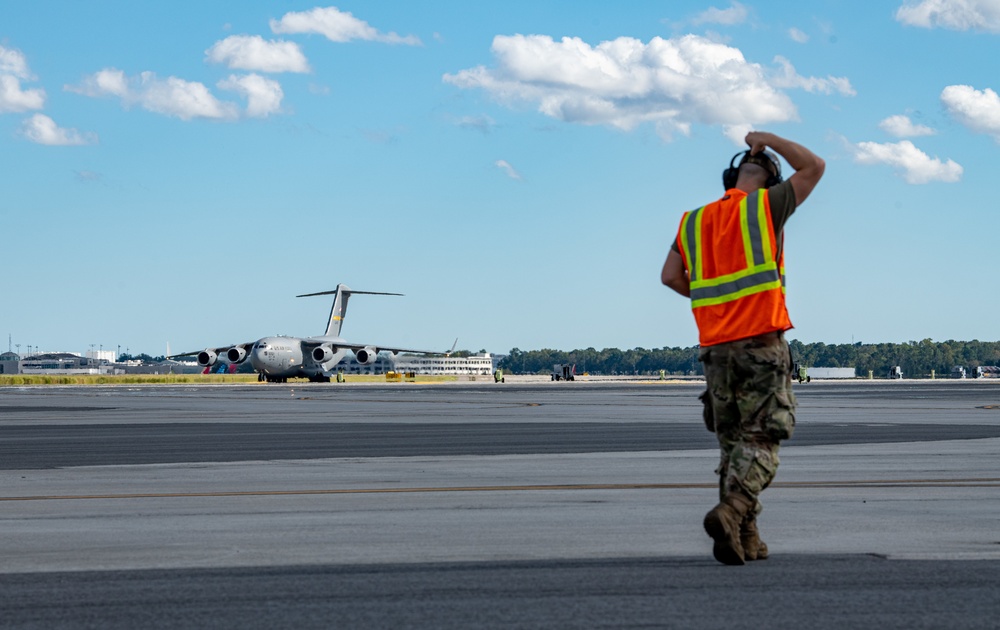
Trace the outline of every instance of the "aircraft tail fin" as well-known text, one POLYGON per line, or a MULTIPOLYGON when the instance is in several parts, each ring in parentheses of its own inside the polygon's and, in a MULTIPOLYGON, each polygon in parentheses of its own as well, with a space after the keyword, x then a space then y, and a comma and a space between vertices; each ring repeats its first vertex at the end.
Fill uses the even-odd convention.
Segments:
POLYGON ((326 336, 335 336, 339 337, 343 322, 346 315, 347 306, 350 295, 355 294, 384 295, 390 295, 399 296, 404 295, 399 293, 377 292, 353 290, 343 284, 338 284, 336 290, 299 295, 295 297, 306 297, 335 294, 325 333, 326 336))

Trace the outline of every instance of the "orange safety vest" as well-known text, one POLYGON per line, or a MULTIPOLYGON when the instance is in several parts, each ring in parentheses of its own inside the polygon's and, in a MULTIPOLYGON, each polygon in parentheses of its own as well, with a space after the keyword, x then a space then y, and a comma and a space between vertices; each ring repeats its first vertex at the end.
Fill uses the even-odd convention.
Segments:
POLYGON ((700 346, 710 346, 758 335, 792 328, 785 302, 783 251, 779 254, 766 188, 748 194, 738 189, 730 189, 722 199, 684 214, 679 229, 677 241, 689 278, 692 309, 699 331, 700 346))

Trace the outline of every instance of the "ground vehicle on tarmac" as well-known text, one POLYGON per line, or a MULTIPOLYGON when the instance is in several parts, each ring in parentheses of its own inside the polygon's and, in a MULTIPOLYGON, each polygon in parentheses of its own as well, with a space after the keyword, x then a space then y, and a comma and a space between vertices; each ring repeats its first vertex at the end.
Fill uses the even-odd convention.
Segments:
POLYGON ((796 363, 793 370, 793 379, 797 379, 799 383, 806 382, 811 382, 811 377, 807 373, 807 368, 796 363))
POLYGON ((554 364, 551 376, 551 381, 557 381, 561 380, 570 381, 575 381, 575 364, 554 364))

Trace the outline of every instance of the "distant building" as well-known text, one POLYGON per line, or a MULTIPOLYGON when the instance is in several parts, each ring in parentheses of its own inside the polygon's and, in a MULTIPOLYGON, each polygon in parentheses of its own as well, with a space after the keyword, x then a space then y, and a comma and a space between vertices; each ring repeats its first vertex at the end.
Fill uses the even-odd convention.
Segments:
POLYGON ((410 356, 406 355, 397 357, 395 363, 395 371, 406 372, 414 372, 427 375, 491 375, 494 370, 493 360, 488 352, 467 357, 442 357, 410 356))
POLYGON ((0 374, 8 375, 19 373, 20 356, 13 352, 6 352, 1 354, 0 355, 0 374))
POLYGON ((483 353, 468 357, 447 357, 441 356, 433 357, 410 355, 399 355, 394 357, 389 353, 381 353, 373 363, 365 365, 358 363, 354 356, 350 355, 339 363, 332 371, 342 371, 346 374, 383 374, 389 371, 404 372, 413 372, 424 375, 491 375, 494 370, 494 361, 489 353, 483 353))
POLYGON ((113 363, 117 362, 117 352, 114 350, 91 350, 86 352, 84 356, 87 358, 109 363, 113 363))
POLYGON ((121 363, 116 363, 115 368, 118 373, 131 374, 150 374, 154 375, 179 374, 200 374, 206 369, 194 362, 180 362, 172 360, 166 360, 161 362, 147 363, 136 360, 131 360, 121 363))
POLYGON ((112 374, 114 369, 108 364, 95 359, 83 357, 72 353, 43 353, 24 358, 20 361, 20 373, 25 374, 112 374))

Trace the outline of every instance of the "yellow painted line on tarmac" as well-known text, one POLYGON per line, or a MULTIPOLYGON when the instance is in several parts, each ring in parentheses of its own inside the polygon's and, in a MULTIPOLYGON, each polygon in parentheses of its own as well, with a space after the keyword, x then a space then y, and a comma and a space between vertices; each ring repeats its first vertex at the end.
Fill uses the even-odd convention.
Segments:
MULTIPOLYGON (((630 484, 578 484, 430 487, 374 488, 229 491, 161 493, 119 493, 111 494, 14 496, 0 497, 0 502, 46 501, 55 500, 96 500, 170 498, 201 498, 277 496, 342 495, 375 494, 504 492, 603 490, 666 490, 689 489, 717 489, 718 483, 676 483, 672 484, 634 483, 630 484)), ((856 480, 840 481, 779 482, 770 487, 785 488, 940 487, 1000 487, 1000 478, 967 478, 961 479, 856 480)))

